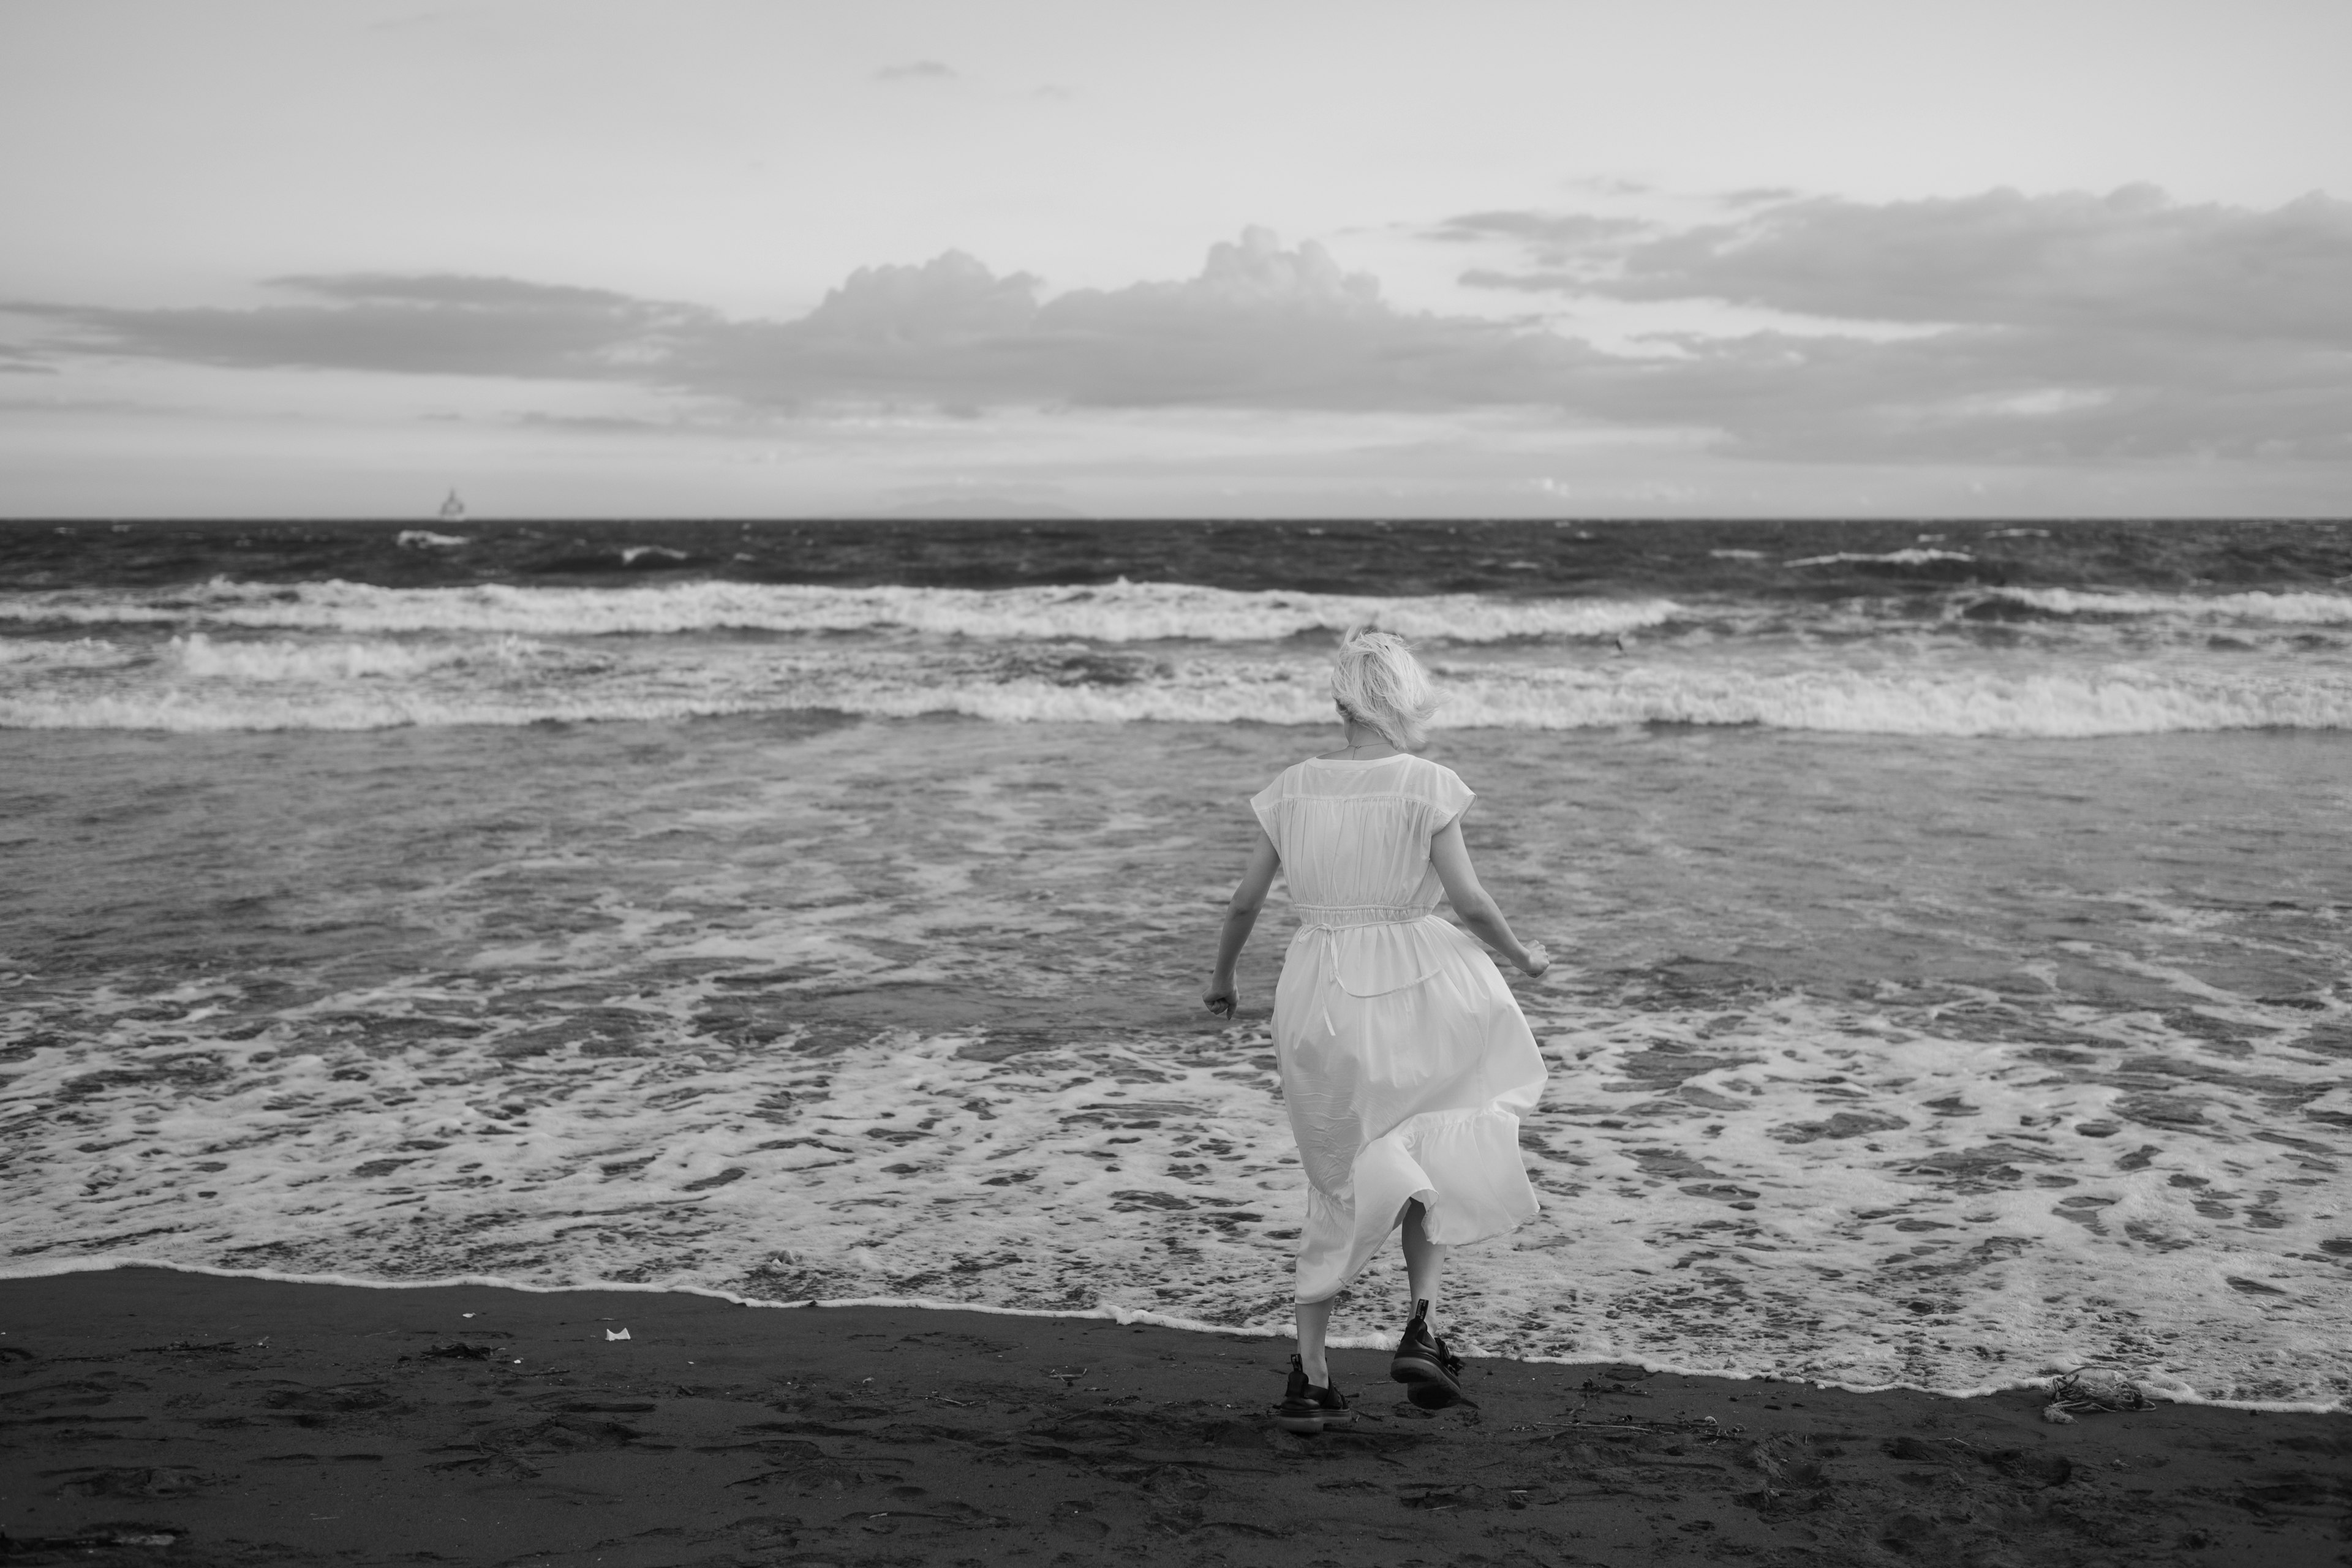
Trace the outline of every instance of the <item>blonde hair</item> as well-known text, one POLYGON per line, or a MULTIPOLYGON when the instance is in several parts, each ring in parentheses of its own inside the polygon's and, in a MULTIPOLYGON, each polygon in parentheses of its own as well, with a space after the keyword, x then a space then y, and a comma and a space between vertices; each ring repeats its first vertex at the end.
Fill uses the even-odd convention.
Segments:
POLYGON ((1427 725, 1440 701, 1407 642, 1399 636, 1358 626, 1343 636, 1330 678, 1331 692, 1342 716, 1369 726, 1400 752, 1416 751, 1425 739, 1427 725))

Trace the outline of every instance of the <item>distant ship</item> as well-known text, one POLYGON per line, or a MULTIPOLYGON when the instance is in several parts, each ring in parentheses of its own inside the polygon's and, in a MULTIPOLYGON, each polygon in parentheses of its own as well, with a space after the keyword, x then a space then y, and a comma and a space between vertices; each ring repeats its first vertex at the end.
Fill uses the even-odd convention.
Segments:
POLYGON ((439 520, 446 523, 462 523, 466 520, 467 510, 464 503, 453 487, 439 510, 439 520))

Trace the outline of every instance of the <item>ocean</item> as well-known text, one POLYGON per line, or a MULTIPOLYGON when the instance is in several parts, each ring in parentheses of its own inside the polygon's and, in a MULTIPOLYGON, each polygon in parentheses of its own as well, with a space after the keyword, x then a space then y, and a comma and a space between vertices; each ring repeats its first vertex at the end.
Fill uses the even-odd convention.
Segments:
MULTIPOLYGON (((1289 921, 1279 889, 1242 965, 1243 1015, 1225 1026, 1200 1005, 1220 911, 1249 846, 1248 795, 1333 734, 1321 674, 1340 630, 1362 621, 1413 637, 1446 697, 1429 750, 1481 793, 1465 829, 1484 879, 1556 968, 1516 985, 1553 1073, 1522 1140, 1542 1216, 1454 1259, 1449 1327, 1471 1351, 1973 1393, 2088 1362, 2126 1366, 2178 1397, 2342 1408, 2352 1403, 2352 525, 2318 522, 182 523, 0 524, 0 1275, 139 1262, 393 1283, 453 1279, 694 1288, 769 1301, 892 1299, 1284 1331, 1300 1194, 1266 1016, 1289 921)), ((1342 1343, 1392 1336, 1405 1288, 1393 1250, 1341 1302, 1342 1343)))

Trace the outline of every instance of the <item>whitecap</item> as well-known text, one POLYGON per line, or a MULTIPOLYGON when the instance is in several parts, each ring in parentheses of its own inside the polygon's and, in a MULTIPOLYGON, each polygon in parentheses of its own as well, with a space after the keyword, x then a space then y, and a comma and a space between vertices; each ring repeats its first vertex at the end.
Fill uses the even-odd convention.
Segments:
POLYGON ((22 671, 111 668, 129 662, 136 656, 112 642, 99 638, 79 638, 68 641, 53 641, 16 637, 0 638, 0 667, 22 671))
POLYGON ((1966 552, 1933 549, 1906 548, 1882 553, 1838 552, 1789 560, 1783 563, 1790 568, 1831 564, 1889 564, 1915 566, 1943 563, 1972 563, 1976 558, 1966 552))
POLYGON ((2065 588, 2000 588, 1989 596, 2025 605, 2056 616, 2168 617, 2203 621, 2221 619, 2284 624, 2352 625, 2352 595, 2313 592, 2252 591, 2201 595, 2081 590, 2065 588))
POLYGON ((625 588, 539 587, 493 584, 448 588, 393 588, 339 581, 278 585, 222 580, 189 589, 142 594, 63 592, 0 595, 0 616, 35 622, 205 625, 378 635, 421 632, 513 633, 536 636, 679 634, 698 631, 839 632, 888 629, 992 639, 1273 641, 1366 623, 1417 638, 1481 643, 1529 638, 1599 639, 1659 625, 1687 612, 1670 600, 1518 598, 1466 595, 1391 597, 1225 589, 1159 582, 987 590, 891 586, 859 588, 707 581, 625 588))

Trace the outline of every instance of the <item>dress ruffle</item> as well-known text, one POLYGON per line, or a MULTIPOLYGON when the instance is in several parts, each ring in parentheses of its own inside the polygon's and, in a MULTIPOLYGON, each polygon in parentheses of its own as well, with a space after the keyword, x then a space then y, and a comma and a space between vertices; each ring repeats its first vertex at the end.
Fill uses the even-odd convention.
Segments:
POLYGON ((1516 1227, 1535 1216, 1539 1207, 1517 1154, 1518 1117, 1502 1109, 1423 1112, 1366 1145, 1354 1161, 1349 1192, 1343 1198, 1311 1186, 1298 1251, 1297 1295, 1304 1302, 1335 1296, 1361 1271, 1415 1199, 1424 1206, 1424 1231, 1432 1242, 1451 1247, 1482 1240, 1516 1227))

